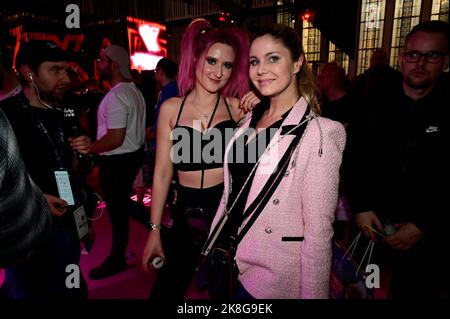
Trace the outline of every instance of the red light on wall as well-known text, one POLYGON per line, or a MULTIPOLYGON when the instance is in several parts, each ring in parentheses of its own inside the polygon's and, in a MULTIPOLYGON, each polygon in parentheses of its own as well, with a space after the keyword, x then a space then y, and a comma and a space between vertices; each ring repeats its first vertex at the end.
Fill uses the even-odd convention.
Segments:
POLYGON ((84 34, 66 34, 62 41, 57 35, 53 33, 37 32, 26 32, 21 36, 27 41, 32 39, 39 40, 47 40, 53 42, 64 50, 68 50, 70 44, 74 43, 73 52, 77 52, 81 50, 81 47, 84 41, 84 34))
POLYGON ((311 22, 313 19, 313 14, 311 12, 307 11, 302 15, 302 20, 307 22, 311 22))
POLYGON ((230 13, 220 12, 219 13, 218 21, 222 22, 226 22, 227 21, 227 17, 231 16, 230 15, 230 13))

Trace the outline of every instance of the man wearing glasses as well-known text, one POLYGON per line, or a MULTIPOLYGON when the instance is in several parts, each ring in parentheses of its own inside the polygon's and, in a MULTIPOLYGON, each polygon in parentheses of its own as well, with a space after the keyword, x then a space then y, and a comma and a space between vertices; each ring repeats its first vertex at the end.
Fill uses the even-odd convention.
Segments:
MULTIPOLYGON (((359 227, 366 236, 380 243, 379 250, 386 248, 387 258, 392 267, 390 294, 392 298, 436 298, 448 296, 449 272, 448 222, 449 204, 449 106, 448 72, 449 58, 448 24, 440 21, 429 21, 417 25, 406 37, 404 53, 398 58, 403 79, 391 92, 378 92, 378 97, 367 102, 369 112, 365 116, 358 145, 353 145, 353 154, 356 165, 349 176, 350 186, 347 193, 359 227)), ((382 277, 386 267, 380 267, 382 277)))

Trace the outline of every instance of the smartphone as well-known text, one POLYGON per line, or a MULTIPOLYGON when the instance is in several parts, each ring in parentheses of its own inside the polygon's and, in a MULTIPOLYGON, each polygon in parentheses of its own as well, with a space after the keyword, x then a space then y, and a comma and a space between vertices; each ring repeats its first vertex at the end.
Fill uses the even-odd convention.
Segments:
POLYGON ((67 202, 69 206, 75 205, 75 203, 71 186, 68 172, 65 170, 56 170, 58 171, 54 171, 54 173, 58 190, 59 196, 59 197, 67 202))
POLYGON ((380 216, 379 218, 384 227, 383 232, 386 235, 384 236, 389 236, 394 234, 397 230, 392 221, 388 218, 384 216, 380 216))

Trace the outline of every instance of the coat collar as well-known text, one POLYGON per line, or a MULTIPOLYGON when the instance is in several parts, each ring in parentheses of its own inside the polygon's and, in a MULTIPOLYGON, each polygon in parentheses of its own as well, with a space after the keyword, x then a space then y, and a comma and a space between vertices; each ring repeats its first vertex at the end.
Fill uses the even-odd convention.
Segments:
MULTIPOLYGON (((247 201, 246 209, 251 204, 276 168, 279 162, 288 148, 295 135, 284 136, 281 143, 273 143, 280 138, 283 127, 297 125, 302 118, 307 108, 307 101, 301 96, 288 115, 284 120, 271 141, 266 152, 262 155, 260 163, 255 174, 247 201)), ((237 138, 244 133, 249 126, 251 119, 251 115, 247 115, 246 119, 243 125, 236 133, 228 144, 225 155, 225 165, 228 166, 228 154, 232 146, 237 138)), ((229 175, 225 174, 225 185, 230 185, 229 175)), ((231 192, 231 188, 227 186, 228 194, 231 192)))

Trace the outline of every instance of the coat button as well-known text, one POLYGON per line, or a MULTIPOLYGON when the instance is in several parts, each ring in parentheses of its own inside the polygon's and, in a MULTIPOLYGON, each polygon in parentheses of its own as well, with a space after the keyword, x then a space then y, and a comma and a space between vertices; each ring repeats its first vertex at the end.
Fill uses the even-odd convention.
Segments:
POLYGON ((266 228, 265 231, 267 234, 271 234, 272 232, 273 231, 269 228, 266 228))
POLYGON ((285 177, 289 176, 289 171, 287 170, 284 175, 285 177))
POLYGON ((274 205, 278 205, 279 203, 279 199, 274 199, 273 202, 274 205))

